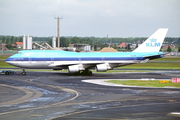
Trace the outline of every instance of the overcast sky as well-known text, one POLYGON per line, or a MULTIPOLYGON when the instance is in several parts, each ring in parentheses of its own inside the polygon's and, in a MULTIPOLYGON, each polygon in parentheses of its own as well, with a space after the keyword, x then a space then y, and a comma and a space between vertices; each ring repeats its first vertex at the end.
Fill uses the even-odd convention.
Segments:
POLYGON ((169 28, 167 36, 170 37, 180 37, 180 0, 0 0, 0 35, 8 35, 21 36, 24 34, 28 34, 32 36, 38 36, 42 37, 55 36, 57 35, 57 20, 53 18, 55 14, 56 17, 62 17, 62 13, 64 18, 60 20, 60 36, 73 36, 88 37, 92 36, 99 37, 107 37, 107 33, 109 37, 148 37, 153 33, 159 28, 169 28))

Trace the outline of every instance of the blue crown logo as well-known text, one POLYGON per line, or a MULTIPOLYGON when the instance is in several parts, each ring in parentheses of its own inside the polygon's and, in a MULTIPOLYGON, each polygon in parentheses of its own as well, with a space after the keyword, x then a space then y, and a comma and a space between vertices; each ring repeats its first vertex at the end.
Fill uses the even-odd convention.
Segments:
POLYGON ((149 40, 152 42, 156 42, 158 40, 153 38, 149 40))

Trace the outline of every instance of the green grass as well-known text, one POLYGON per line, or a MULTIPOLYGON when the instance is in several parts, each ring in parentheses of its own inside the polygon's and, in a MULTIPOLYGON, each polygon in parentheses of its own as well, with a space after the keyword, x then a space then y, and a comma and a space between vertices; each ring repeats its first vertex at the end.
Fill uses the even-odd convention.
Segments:
MULTIPOLYGON (((0 68, 17 68, 8 64, 4 61, 0 61, 0 68)), ((5 60, 9 57, 11 56, 0 55, 0 60, 5 60)))
POLYGON ((166 83, 159 83, 159 80, 151 80, 147 81, 135 80, 111 80, 109 81, 105 81, 107 82, 117 84, 128 85, 133 86, 137 86, 152 87, 173 87, 180 88, 180 83, 170 83, 172 82, 166 83))
POLYGON ((18 68, 13 66, 12 66, 8 64, 4 61, 0 61, 0 68, 18 68))
POLYGON ((180 63, 137 63, 139 64, 134 64, 121 67, 118 68, 122 69, 180 69, 180 63))
POLYGON ((119 73, 132 72, 154 72, 154 71, 140 70, 109 70, 105 72, 98 72, 94 70, 91 71, 94 73, 119 73))
POLYGON ((150 61, 173 61, 171 62, 176 61, 180 61, 180 57, 163 57, 165 58, 161 58, 152 60, 150 61))
POLYGON ((11 56, 0 56, 0 60, 4 60, 10 57, 11 56))

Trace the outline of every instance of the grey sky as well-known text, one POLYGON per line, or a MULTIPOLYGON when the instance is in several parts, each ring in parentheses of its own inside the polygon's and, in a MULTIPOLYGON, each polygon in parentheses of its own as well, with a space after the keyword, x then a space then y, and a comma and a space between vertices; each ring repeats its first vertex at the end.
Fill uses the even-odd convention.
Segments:
POLYGON ((180 0, 0 0, 0 35, 9 35, 20 36, 24 34, 29 34, 32 36, 57 36, 57 22, 54 18, 54 13, 57 17, 61 17, 63 13, 63 18, 60 22, 60 32, 61 36, 85 36, 106 37, 108 33, 109 37, 148 37, 153 33, 159 28, 169 28, 167 36, 172 37, 180 37, 180 0))

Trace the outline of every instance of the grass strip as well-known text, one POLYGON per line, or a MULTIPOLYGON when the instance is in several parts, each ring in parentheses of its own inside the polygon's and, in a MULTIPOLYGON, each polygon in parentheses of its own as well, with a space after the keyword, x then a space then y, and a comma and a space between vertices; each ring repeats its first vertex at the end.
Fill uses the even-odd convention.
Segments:
POLYGON ((176 61, 180 61, 180 57, 163 57, 165 58, 161 58, 152 60, 150 61, 173 61, 171 62, 176 61))
POLYGON ((124 69, 122 68, 127 69, 180 69, 180 63, 137 63, 139 64, 134 64, 121 67, 119 67, 117 68, 124 69))
POLYGON ((0 56, 0 60, 5 60, 11 56, 0 56))
POLYGON ((132 86, 136 86, 151 87, 162 87, 160 88, 165 87, 173 87, 180 88, 180 83, 171 83, 171 81, 168 82, 170 83, 159 83, 159 80, 151 80, 147 81, 146 79, 146 81, 140 80, 108 80, 110 81, 105 81, 107 82, 117 84, 128 85, 132 86))
POLYGON ((91 71, 94 73, 121 73, 132 72, 130 73, 135 72, 153 72, 155 71, 147 70, 143 70, 145 71, 141 70, 109 70, 105 72, 98 72, 94 70, 91 71))
POLYGON ((0 61, 0 68, 18 68, 13 66, 12 66, 8 64, 4 61, 0 61))

